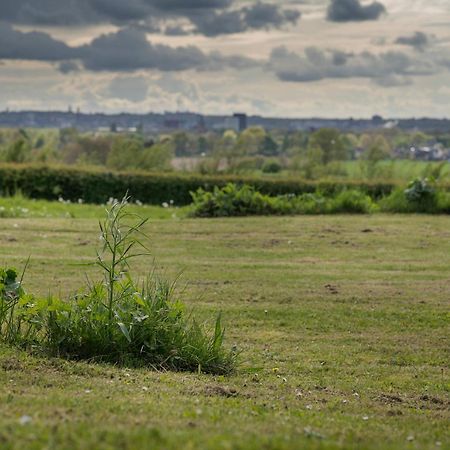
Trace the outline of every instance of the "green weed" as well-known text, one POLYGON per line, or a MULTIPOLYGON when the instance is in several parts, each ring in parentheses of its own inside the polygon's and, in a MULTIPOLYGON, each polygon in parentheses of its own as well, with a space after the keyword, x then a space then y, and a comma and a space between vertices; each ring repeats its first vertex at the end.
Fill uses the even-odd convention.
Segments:
POLYGON ((223 349, 224 329, 221 324, 220 314, 216 319, 214 331, 211 335, 194 319, 185 313, 184 305, 174 298, 174 284, 161 277, 153 270, 141 284, 133 280, 130 269, 130 260, 150 253, 143 241, 146 236, 141 230, 147 220, 138 218, 133 224, 127 225, 132 216, 127 211, 127 198, 117 202, 108 210, 106 219, 100 223, 101 237, 103 244, 102 252, 97 252, 96 264, 101 268, 104 275, 104 281, 87 284, 87 288, 65 301, 53 296, 41 299, 24 293, 21 282, 16 282, 16 272, 12 270, 0 271, 0 313, 1 337, 6 342, 29 348, 37 348, 54 355, 77 359, 84 359, 161 369, 186 370, 222 374, 232 372, 235 366, 236 354, 223 349))

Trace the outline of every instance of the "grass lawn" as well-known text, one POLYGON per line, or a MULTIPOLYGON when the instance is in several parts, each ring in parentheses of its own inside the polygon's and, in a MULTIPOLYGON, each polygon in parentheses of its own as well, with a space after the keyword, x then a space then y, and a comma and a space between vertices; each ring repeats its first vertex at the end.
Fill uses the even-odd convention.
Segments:
MULTIPOLYGON (((0 449, 181 449, 430 449, 449 448, 449 380, 450 216, 350 216, 214 219, 180 219, 163 209, 147 211, 153 217, 162 217, 147 225, 154 257, 163 271, 174 278, 180 271, 179 296, 196 315, 209 320, 220 310, 227 328, 226 345, 236 345, 242 350, 240 367, 235 375, 224 377, 184 373, 165 373, 43 358, 0 345, 0 449)), ((77 264, 93 260, 99 236, 97 221, 101 208, 89 214, 81 212, 73 218, 0 218, 0 265, 14 265, 20 269, 30 254, 32 259, 24 281, 27 292, 67 295, 83 285, 86 271, 95 278, 96 269, 77 264)), ((144 275, 152 266, 152 259, 139 262, 135 270, 144 275)))

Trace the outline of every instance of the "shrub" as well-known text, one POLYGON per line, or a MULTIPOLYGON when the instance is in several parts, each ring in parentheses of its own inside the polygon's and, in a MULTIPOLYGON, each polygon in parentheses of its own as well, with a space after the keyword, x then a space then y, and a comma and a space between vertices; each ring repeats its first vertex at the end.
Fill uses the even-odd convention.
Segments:
POLYGON ((263 215, 280 213, 280 205, 276 206, 276 200, 262 194, 254 190, 251 186, 245 185, 240 187, 231 183, 222 188, 215 187, 213 192, 207 192, 202 189, 191 193, 193 200, 193 206, 192 215, 198 217, 246 216, 247 215, 263 215))
POLYGON ((280 162, 278 160, 274 159, 269 159, 263 164, 262 168, 262 172, 265 173, 278 173, 282 170, 282 166, 280 162))
POLYGON ((326 197, 319 193, 311 194, 304 194, 300 196, 288 195, 273 197, 264 195, 247 185, 239 186, 231 183, 221 189, 216 187, 212 192, 207 192, 201 189, 192 193, 193 201, 191 215, 197 217, 244 216, 249 215, 275 215, 298 214, 320 214, 343 213, 369 213, 375 210, 375 205, 371 198, 360 191, 344 191, 336 196, 326 197))
POLYGON ((449 194, 439 189, 432 180, 418 178, 409 183, 407 189, 396 189, 387 197, 380 202, 382 210, 387 212, 404 213, 450 213, 450 199, 449 194))
POLYGON ((344 191, 338 194, 335 198, 331 200, 330 212, 335 213, 356 213, 354 214, 362 213, 362 214, 374 212, 376 205, 369 196, 360 191, 352 190, 347 190, 349 191, 344 191))
POLYGON ((88 283, 88 287, 65 302, 58 298, 38 299, 24 294, 20 283, 16 283, 15 272, 6 271, 2 280, 0 320, 2 340, 27 347, 34 345, 53 354, 76 359, 84 359, 169 369, 199 371, 211 373, 229 373, 235 368, 236 353, 223 350, 224 330, 221 325, 220 314, 216 320, 214 332, 210 335, 196 320, 186 317, 183 304, 174 299, 174 285, 156 275, 154 271, 147 277, 141 288, 132 278, 129 264, 131 259, 148 252, 141 240, 145 235, 141 232, 145 221, 140 219, 130 226, 124 223, 131 217, 126 211, 126 199, 112 206, 105 221, 100 225, 103 250, 97 253, 96 263, 104 272, 104 282, 88 283), (6 333, 10 327, 8 321, 13 323, 13 333, 6 333))

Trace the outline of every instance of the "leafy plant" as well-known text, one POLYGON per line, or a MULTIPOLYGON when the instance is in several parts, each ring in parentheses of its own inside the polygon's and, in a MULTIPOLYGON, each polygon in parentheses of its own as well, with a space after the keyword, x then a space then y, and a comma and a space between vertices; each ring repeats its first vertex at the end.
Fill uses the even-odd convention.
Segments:
POLYGON ((24 293, 14 271, 4 271, 1 294, 2 337, 5 341, 27 347, 33 346, 57 356, 167 369, 199 371, 222 374, 234 371, 237 353, 223 349, 224 329, 221 324, 220 314, 216 319, 214 333, 208 333, 202 325, 185 313, 185 307, 174 296, 174 285, 161 277, 153 270, 141 284, 133 280, 130 267, 130 260, 150 253, 143 241, 145 235, 141 229, 147 221, 137 217, 133 224, 126 224, 134 217, 126 211, 128 197, 120 202, 115 202, 107 212, 107 218, 99 224, 104 248, 99 251, 95 262, 103 271, 105 280, 93 283, 89 282, 86 289, 82 290, 67 301, 51 296, 45 299, 37 299, 24 293))
POLYGON ((406 189, 397 189, 388 197, 381 201, 381 209, 388 212, 409 213, 450 213, 450 198, 449 194, 439 189, 433 180, 425 178, 419 178, 410 182, 406 189))
POLYGON ((369 213, 375 211, 375 204, 370 197, 362 192, 353 190, 346 190, 334 196, 332 195, 327 197, 320 193, 310 193, 297 196, 292 194, 272 197, 263 194, 248 185, 239 186, 230 183, 222 189, 215 187, 212 193, 201 189, 191 194, 193 198, 193 205, 191 215, 200 217, 241 216, 250 215, 275 215, 298 214, 322 214, 345 213, 369 213))

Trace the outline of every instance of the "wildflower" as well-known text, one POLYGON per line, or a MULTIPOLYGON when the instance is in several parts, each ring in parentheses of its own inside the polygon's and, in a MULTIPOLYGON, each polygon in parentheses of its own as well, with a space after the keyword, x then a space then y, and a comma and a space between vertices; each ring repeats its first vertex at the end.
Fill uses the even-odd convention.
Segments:
POLYGON ((168 208, 169 206, 170 205, 166 202, 163 202, 162 205, 164 208, 168 208))
POLYGON ((24 415, 20 417, 19 422, 22 425, 26 425, 32 422, 32 417, 28 415, 24 415))

